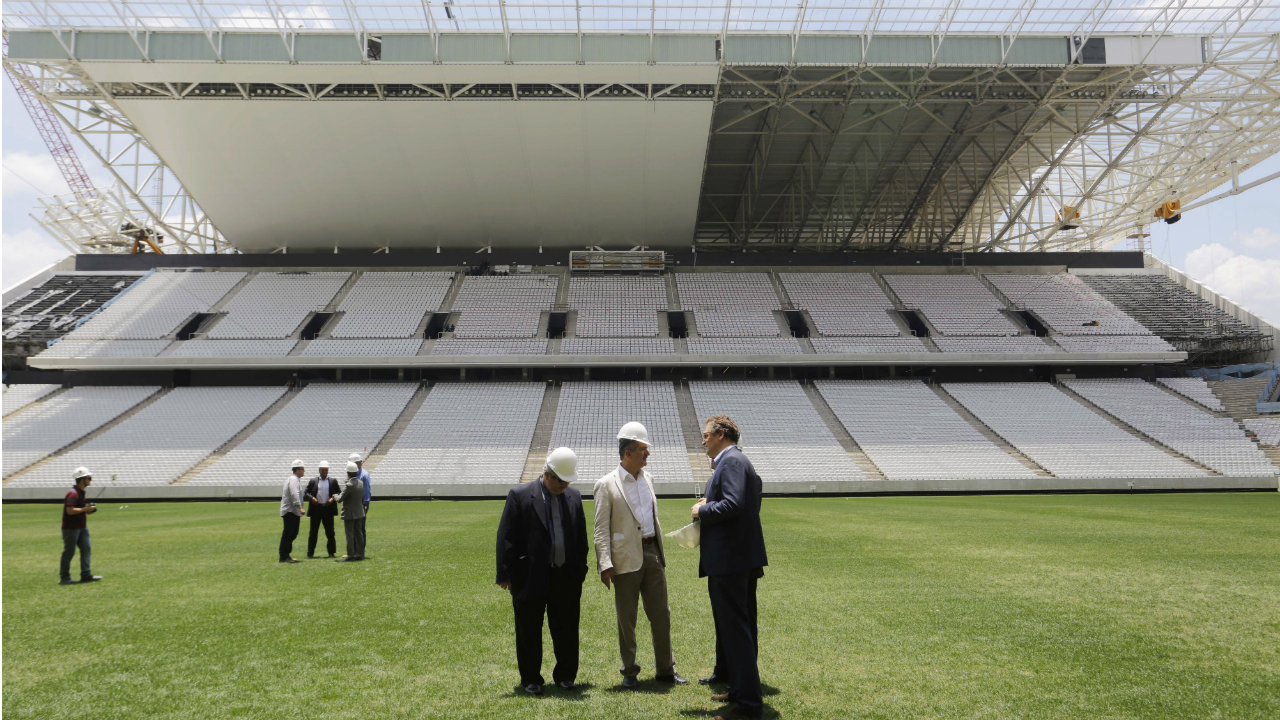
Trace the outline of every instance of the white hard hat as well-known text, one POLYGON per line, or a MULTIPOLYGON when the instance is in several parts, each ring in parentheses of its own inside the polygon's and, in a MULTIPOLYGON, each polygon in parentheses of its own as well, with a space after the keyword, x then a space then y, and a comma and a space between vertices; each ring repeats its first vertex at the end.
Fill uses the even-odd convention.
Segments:
POLYGON ((359 453, 353 453, 349 455, 348 460, 354 462, 358 462, 356 463, 362 462, 363 459, 359 453))
POLYGON ((76 468, 73 472, 73 479, 77 480, 82 478, 91 476, 91 472, 85 466, 81 466, 76 468))
POLYGON ((330 467, 328 462, 326 461, 322 461, 318 464, 318 468, 328 469, 330 467))
POLYGON ((349 473, 359 473, 359 468, 355 462, 348 462, 346 466, 346 471, 349 473))
POLYGON ((650 443, 647 430, 643 424, 635 421, 631 421, 623 425, 617 436, 617 440, 629 440, 638 441, 649 445, 650 443))
POLYGON ((551 470, 556 477, 567 483, 576 482, 576 472, 578 461, 576 454, 572 449, 565 447, 560 447, 552 450, 548 455, 543 470, 551 470))
POLYGON ((301 459, 297 459, 292 463, 291 468, 297 468, 304 467, 304 463, 301 459))

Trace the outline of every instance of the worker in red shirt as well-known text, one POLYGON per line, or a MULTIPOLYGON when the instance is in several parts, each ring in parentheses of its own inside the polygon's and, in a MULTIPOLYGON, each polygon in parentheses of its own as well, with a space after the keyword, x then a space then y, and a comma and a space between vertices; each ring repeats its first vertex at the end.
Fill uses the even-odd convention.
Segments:
POLYGON ((91 549, 89 533, 87 526, 87 516, 97 511, 96 505, 86 502, 86 491, 92 480, 92 476, 88 469, 82 466, 73 471, 74 487, 68 491, 65 497, 62 518, 62 531, 64 546, 60 566, 60 585, 73 584, 70 574, 70 563, 78 546, 80 550, 81 582, 90 582, 99 581, 103 577, 93 575, 91 571, 91 549))

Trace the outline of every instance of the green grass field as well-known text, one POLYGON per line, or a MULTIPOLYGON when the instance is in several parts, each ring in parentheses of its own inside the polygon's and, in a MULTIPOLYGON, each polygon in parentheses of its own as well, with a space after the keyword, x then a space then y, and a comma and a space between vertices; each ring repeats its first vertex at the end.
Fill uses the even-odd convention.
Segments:
MULTIPOLYGON (((1280 494, 1236 494, 815 499, 765 499, 764 526, 772 564, 760 586, 761 669, 771 718, 1277 718, 1280 706, 1280 494)), ((619 679, 612 597, 592 575, 583 591, 581 689, 532 699, 518 693, 509 597, 492 584, 498 502, 376 502, 368 524, 370 562, 351 565, 318 560, 292 566, 276 564, 279 512, 273 503, 108 505, 90 519, 99 584, 58 586, 58 506, 3 507, 3 711, 6 718, 698 718, 717 708, 700 685, 670 688, 646 681, 636 694, 614 689, 619 679)), ((668 569, 679 671, 691 679, 706 674, 712 659, 712 626, 704 583, 696 578, 696 553, 672 546, 668 569)), ((668 531, 682 524, 690 501, 664 500, 660 506, 668 531)), ((652 676, 652 653, 641 643, 642 680, 652 676)), ((305 523, 294 556, 305 555, 305 523)))

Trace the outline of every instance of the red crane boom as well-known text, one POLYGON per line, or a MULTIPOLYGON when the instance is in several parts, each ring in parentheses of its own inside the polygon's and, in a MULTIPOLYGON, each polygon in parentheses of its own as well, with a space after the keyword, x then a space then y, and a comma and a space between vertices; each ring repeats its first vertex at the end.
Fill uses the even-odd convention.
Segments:
MULTIPOLYGON (((21 64, 8 64, 6 70, 14 88, 30 116, 65 180, 78 200, 83 201, 97 196, 85 169, 58 118, 49 107, 37 98, 28 85, 15 76, 15 72, 33 81, 34 77, 21 64)), ((8 39, 3 38, 3 47, 5 58, 8 53, 8 39)))

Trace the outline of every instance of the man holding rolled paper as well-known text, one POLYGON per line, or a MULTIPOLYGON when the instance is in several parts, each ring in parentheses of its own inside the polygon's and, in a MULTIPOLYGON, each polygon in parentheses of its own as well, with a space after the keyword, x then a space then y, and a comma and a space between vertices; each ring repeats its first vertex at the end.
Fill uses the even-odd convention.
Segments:
POLYGON ((640 422, 627 422, 617 434, 620 465, 596 482, 593 495, 595 506, 594 542, 601 582, 614 590, 623 689, 639 688, 635 633, 638 605, 641 598, 650 626, 654 651, 657 681, 672 684, 685 684, 686 680, 676 673, 671 641, 671 615, 668 601, 662 535, 652 481, 644 470, 649 454, 648 431, 640 422))
POLYGON ((717 718, 759 717, 763 710, 762 692, 759 678, 756 592, 757 582, 768 563, 760 518, 762 483, 750 462, 736 445, 741 435, 736 424, 728 415, 714 415, 704 423, 702 443, 715 468, 702 498, 692 507, 691 518, 700 522, 700 552, 699 577, 707 577, 716 636, 716 670, 706 683, 724 682, 728 692, 711 697, 713 701, 733 703, 733 709, 717 718))

